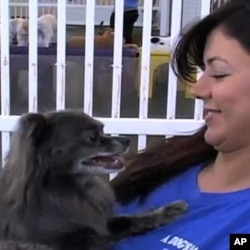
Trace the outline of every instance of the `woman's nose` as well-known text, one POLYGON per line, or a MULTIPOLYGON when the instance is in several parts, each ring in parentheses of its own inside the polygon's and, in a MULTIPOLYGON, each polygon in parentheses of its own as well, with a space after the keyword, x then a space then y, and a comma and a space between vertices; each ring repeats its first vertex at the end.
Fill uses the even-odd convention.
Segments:
POLYGON ((193 84, 190 90, 191 93, 195 98, 204 100, 210 98, 211 96, 212 91, 211 90, 211 84, 209 83, 209 79, 203 75, 198 79, 198 81, 197 82, 193 84))

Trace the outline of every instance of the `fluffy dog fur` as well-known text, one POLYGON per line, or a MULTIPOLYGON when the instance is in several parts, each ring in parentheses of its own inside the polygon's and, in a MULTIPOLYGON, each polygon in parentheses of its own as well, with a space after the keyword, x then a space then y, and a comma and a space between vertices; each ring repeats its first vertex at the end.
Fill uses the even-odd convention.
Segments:
MULTIPOLYGON (((51 43, 56 41, 57 31, 57 20, 54 15, 49 14, 45 14, 38 18, 38 47, 48 47, 51 43)), ((16 39, 18 47, 19 46, 28 46, 29 38, 29 22, 27 19, 19 18, 15 18, 10 20, 10 43, 12 43, 12 41, 16 39)))
POLYGON ((0 241, 0 250, 54 250, 54 249, 45 245, 29 243, 25 242, 6 241, 0 241))
POLYGON ((48 249, 50 248, 64 250, 101 250, 108 249, 111 243, 134 234, 138 234, 170 222, 180 217, 187 209, 186 203, 182 201, 170 204, 147 213, 130 216, 114 216, 113 207, 115 200, 114 193, 108 181, 103 178, 103 173, 120 169, 124 166, 122 155, 127 150, 129 143, 128 139, 123 137, 111 137, 103 134, 103 124, 79 111, 60 111, 47 113, 27 114, 22 116, 17 129, 12 138, 10 149, 5 166, 0 173, 0 238, 1 242, 0 249, 19 250, 48 249), (46 249, 36 243, 48 246, 46 249))
MULTIPOLYGON (((114 32, 112 29, 108 28, 102 34, 98 33, 98 34, 94 36, 94 47, 100 49, 109 49, 114 47, 114 32)), ((70 47, 77 48, 83 48, 85 47, 86 39, 84 36, 74 36, 70 38, 67 43, 70 47)), ((135 49, 139 49, 139 47, 135 44, 123 44, 123 48, 124 47, 135 49)), ((123 38, 123 43, 125 43, 125 41, 123 38)))
POLYGON ((166 53, 170 51, 171 50, 170 45, 170 37, 153 36, 152 38, 151 36, 151 44, 150 42, 151 49, 150 47, 151 52, 164 52, 166 53))
MULTIPOLYGON (((100 49, 104 49, 113 48, 114 44, 114 30, 110 28, 105 29, 103 26, 104 22, 103 21, 99 24, 97 33, 94 37, 94 47, 100 49)), ((70 38, 69 39, 67 43, 70 47, 77 48, 84 48, 85 46, 86 40, 85 36, 74 36, 70 38)))
MULTIPOLYGON (((98 34, 94 36, 94 47, 100 49, 104 49, 113 48, 114 44, 114 32, 112 29, 108 29, 104 31, 103 34, 98 33, 98 34)), ((83 36, 73 36, 68 40, 68 44, 70 47, 77 48, 84 48, 86 42, 86 38, 83 36)))
POLYGON ((55 16, 50 14, 45 14, 38 18, 38 47, 49 47, 49 46, 52 42, 56 42, 57 30, 57 20, 55 16))
POLYGON ((19 18, 13 18, 15 19, 10 19, 10 43, 11 43, 16 39, 18 47, 19 46, 27 46, 28 44, 28 31, 29 33, 28 26, 28 21, 27 19, 19 18))

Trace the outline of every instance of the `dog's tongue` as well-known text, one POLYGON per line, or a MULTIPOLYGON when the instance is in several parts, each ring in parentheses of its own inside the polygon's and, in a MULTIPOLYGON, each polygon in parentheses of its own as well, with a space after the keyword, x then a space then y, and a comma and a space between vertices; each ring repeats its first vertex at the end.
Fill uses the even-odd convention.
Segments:
POLYGON ((116 169, 118 170, 124 167, 124 162, 122 157, 116 156, 110 157, 102 156, 98 156, 93 159, 93 163, 98 164, 96 165, 101 165, 107 169, 116 169))

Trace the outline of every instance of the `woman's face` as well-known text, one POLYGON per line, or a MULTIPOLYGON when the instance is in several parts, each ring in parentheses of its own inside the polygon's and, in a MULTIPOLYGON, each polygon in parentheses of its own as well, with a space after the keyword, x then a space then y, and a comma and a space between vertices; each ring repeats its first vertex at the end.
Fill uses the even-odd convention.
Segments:
POLYGON ((192 92, 197 98, 201 98, 204 102, 204 118, 207 126, 207 130, 205 134, 205 139, 207 143, 213 146, 219 151, 228 152, 247 147, 250 147, 250 56, 238 41, 224 33, 222 29, 217 28, 210 35, 206 43, 204 54, 205 69, 200 79, 193 87, 192 92))

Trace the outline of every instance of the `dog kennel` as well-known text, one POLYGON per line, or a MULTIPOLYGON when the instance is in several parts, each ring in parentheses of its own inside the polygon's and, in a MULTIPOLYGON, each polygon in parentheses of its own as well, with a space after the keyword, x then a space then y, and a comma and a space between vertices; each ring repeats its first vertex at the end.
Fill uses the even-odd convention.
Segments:
MULTIPOLYGON (((15 128, 16 122, 19 117, 20 111, 13 111, 11 103, 21 101, 20 110, 24 102, 25 109, 32 112, 43 109, 44 102, 41 103, 41 94, 46 103, 52 103, 58 110, 75 104, 68 105, 67 88, 77 89, 69 82, 84 84, 84 91, 80 90, 75 94, 83 95, 84 100, 79 103, 85 112, 98 118, 105 124, 105 132, 109 134, 129 135, 134 149, 144 149, 151 139, 157 139, 193 130, 202 123, 201 103, 183 98, 178 91, 176 78, 170 68, 166 68, 164 78, 156 87, 157 95, 149 98, 148 93, 149 89, 150 57, 150 38, 152 30, 153 8, 141 8, 143 16, 142 21, 143 44, 138 62, 138 55, 134 52, 125 50, 122 46, 122 29, 116 29, 114 40, 114 48, 110 51, 104 51, 96 50, 91 42, 94 36, 95 24, 99 24, 100 11, 99 7, 111 13, 113 6, 109 1, 103 1, 106 6, 95 5, 95 1, 89 0, 85 2, 60 0, 56 1, 21 0, 1 1, 1 31, 2 37, 8 37, 9 16, 17 17, 21 16, 29 19, 31 39, 28 48, 9 48, 9 39, 1 39, 1 114, 0 125, 2 148, 2 161, 8 150, 10 134, 15 128), (35 19, 44 12, 57 15, 59 25, 57 43, 54 48, 38 49, 34 38, 37 29, 35 19), (67 44, 65 25, 78 24, 86 27, 86 47, 74 54, 67 44), (98 99, 98 91, 106 101, 101 106, 109 111, 106 117, 106 110, 100 114, 95 112, 95 99, 98 99), (135 91, 135 83, 139 71, 140 77, 140 87, 135 91), (13 88, 16 84, 20 85, 15 89, 13 94, 13 88), (86 8, 86 24, 84 8, 86 8), (49 85, 45 91, 44 86, 49 85), (135 67, 141 67, 140 71, 135 67), (76 10, 78 6, 78 16, 76 10), (21 96, 19 91, 23 91, 21 96), (24 100, 20 99, 24 96, 24 100)), ((210 11, 210 1, 205 0, 173 0, 169 10, 164 7, 165 25, 161 27, 161 34, 169 35, 171 45, 185 23, 204 16, 210 11)), ((116 15, 118 28, 122 25, 122 0, 116 0, 116 8, 120 15, 116 15)), ((153 0, 143 0, 143 6, 153 6, 153 0)), ((158 5, 169 2, 171 0, 161 0, 158 5)))

